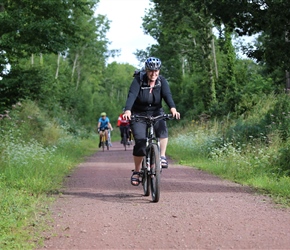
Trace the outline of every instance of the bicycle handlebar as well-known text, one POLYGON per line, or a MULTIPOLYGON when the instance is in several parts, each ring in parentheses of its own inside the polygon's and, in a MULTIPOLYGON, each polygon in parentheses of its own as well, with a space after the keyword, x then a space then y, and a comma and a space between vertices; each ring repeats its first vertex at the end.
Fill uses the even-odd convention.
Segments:
POLYGON ((171 114, 160 114, 162 115, 154 116, 149 116, 133 115, 131 116, 131 120, 136 120, 140 119, 148 121, 152 121, 153 122, 159 120, 168 120, 173 119, 173 115, 171 114))

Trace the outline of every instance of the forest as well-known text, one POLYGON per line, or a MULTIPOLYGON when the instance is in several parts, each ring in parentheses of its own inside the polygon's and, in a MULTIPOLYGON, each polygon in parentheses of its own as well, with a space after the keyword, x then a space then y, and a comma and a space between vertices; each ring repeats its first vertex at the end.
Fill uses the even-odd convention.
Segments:
MULTIPOLYGON (((168 149, 169 154, 181 163, 198 167, 238 182, 259 188, 274 195, 277 199, 284 198, 284 203, 290 204, 290 164, 290 104, 289 100, 290 78, 290 0, 209 0, 205 1, 189 0, 150 0, 152 7, 144 12, 142 27, 144 33, 156 39, 156 44, 135 52, 136 58, 143 63, 148 56, 159 57, 162 62, 161 74, 167 78, 178 110, 182 118, 178 123, 173 122, 171 133, 172 139, 168 149), (254 37, 254 43, 248 43, 243 37, 254 37)), ((114 126, 125 104, 135 67, 129 64, 107 63, 109 57, 118 56, 118 50, 108 50, 110 42, 106 35, 110 28, 110 21, 106 15, 95 14, 100 0, 0 0, 0 218, 0 247, 15 244, 15 238, 10 235, 27 226, 25 220, 15 226, 15 222, 31 213, 32 203, 38 204, 41 195, 53 192, 58 188, 64 175, 73 168, 83 155, 91 153, 91 147, 96 147, 96 124, 101 112, 106 112, 114 126)), ((19 241, 24 243, 22 231, 19 241)))
MULTIPOLYGON (((186 120, 192 120, 203 114, 213 117, 221 117, 230 113, 236 117, 249 111, 255 105, 257 96, 273 92, 277 94, 284 93, 289 84, 289 3, 285 1, 207 1, 182 0, 177 3, 164 0, 153 0, 154 5, 143 17, 143 33, 150 34, 158 43, 144 50, 136 50, 136 56, 141 62, 151 55, 158 57, 163 61, 162 75, 168 78, 178 107, 186 120), (239 42, 239 36, 256 36, 255 44, 250 46, 244 43, 233 45, 233 39, 239 42)), ((32 100, 55 116, 64 111, 80 121, 84 125, 89 127, 93 126, 100 112, 104 110, 112 117, 117 117, 125 102, 127 91, 132 79, 133 66, 115 63, 106 64, 107 57, 115 55, 116 51, 109 51, 106 33, 110 28, 110 21, 104 16, 94 14, 99 1, 70 0, 66 1, 53 0, 36 3, 33 1, 25 0, 23 1, 3 1, 0 5, 0 30, 1 34, 0 53, 0 114, 14 105, 25 100, 32 100)))

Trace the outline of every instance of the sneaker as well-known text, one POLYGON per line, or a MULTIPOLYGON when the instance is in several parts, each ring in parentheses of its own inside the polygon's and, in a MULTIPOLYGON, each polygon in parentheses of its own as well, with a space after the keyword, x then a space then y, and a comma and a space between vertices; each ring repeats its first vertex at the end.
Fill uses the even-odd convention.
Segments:
POLYGON ((168 162, 165 156, 161 156, 161 164, 162 168, 168 168, 168 162))

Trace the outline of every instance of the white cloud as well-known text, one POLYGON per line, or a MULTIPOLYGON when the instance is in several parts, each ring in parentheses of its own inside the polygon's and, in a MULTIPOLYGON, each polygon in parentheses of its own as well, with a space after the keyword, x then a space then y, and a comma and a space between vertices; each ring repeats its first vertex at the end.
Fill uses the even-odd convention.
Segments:
POLYGON ((142 24, 142 18, 145 14, 145 10, 150 8, 150 0, 100 0, 100 1, 96 10, 96 14, 106 15, 109 20, 111 21, 110 25, 110 29, 107 35, 108 40, 112 42, 109 46, 109 50, 116 49, 121 49, 121 56, 114 58, 110 58, 108 62, 116 61, 119 63, 127 63, 131 64, 136 67, 141 67, 140 63, 133 54, 137 49, 141 50, 145 50, 149 46, 156 43, 153 38, 143 33, 142 24))

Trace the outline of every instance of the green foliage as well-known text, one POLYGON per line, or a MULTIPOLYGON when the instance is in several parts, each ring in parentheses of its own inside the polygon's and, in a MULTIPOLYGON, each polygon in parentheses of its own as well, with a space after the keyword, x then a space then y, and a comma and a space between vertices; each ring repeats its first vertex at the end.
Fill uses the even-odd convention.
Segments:
POLYGON ((116 124, 118 117, 125 105, 129 88, 133 79, 133 74, 135 69, 132 65, 126 64, 118 64, 115 62, 109 64, 106 69, 104 73, 104 77, 102 82, 100 85, 100 89, 97 93, 95 103, 96 107, 96 111, 95 115, 98 120, 101 112, 106 112, 110 120, 112 125, 116 124))
POLYGON ((287 1, 274 0, 266 1, 232 1, 227 0, 225 1, 212 1, 206 3, 212 16, 216 22, 225 24, 235 29, 238 34, 243 35, 251 35, 260 33, 263 38, 263 42, 254 48, 247 48, 247 55, 261 62, 266 62, 269 70, 276 70, 278 67, 280 71, 285 73, 285 70, 289 70, 290 61, 289 60, 289 53, 290 47, 288 43, 289 41, 289 23, 288 25, 290 3, 287 1))
POLYGON ((276 157, 272 158, 271 161, 270 161, 275 168, 275 172, 280 175, 283 176, 290 176, 290 169, 289 165, 290 159, 290 139, 289 139, 283 144, 282 144, 277 153, 276 157))
POLYGON ((44 1, 36 4, 29 0, 21 1, 14 0, 1 2, 0 19, 0 33, 1 37, 0 48, 0 59, 3 63, 0 72, 0 112, 11 107, 11 105, 23 100, 37 101, 41 106, 51 110, 56 110, 59 105, 62 109, 74 114, 76 120, 80 120, 89 127, 95 122, 96 105, 96 98, 102 78, 104 72, 108 41, 105 35, 109 28, 109 22, 104 15, 94 16, 94 9, 98 1, 93 0, 85 1, 44 1), (8 63, 10 67, 9 71, 3 71, 8 63))
POLYGON ((70 1, 46 0, 37 2, 30 0, 25 0, 21 1, 15 0, 5 0, 1 2, 0 21, 0 27, 1 43, 0 50, 6 52, 5 57, 8 58, 8 62, 11 63, 16 61, 14 57, 25 57, 33 53, 57 53, 61 51, 65 51, 72 43, 77 42, 77 38, 75 34, 78 28, 74 22, 75 13, 81 11, 85 14, 87 14, 88 8, 92 8, 95 1, 70 1))
POLYGON ((18 101, 26 99, 31 99, 41 101, 45 100, 47 92, 45 88, 51 84, 51 79, 44 68, 32 68, 28 69, 14 68, 9 75, 0 81, 0 88, 1 92, 0 101, 2 109, 0 112, 2 112, 5 107, 8 107, 16 103, 15 101, 18 101))
POLYGON ((279 131, 280 138, 284 141, 287 141, 290 136, 290 108, 289 95, 285 94, 283 95, 279 95, 279 98, 278 98, 276 103, 271 108, 265 117, 264 121, 263 121, 270 131, 275 130, 279 131))
POLYGON ((18 103, 14 105, 12 110, 9 114, 9 119, 6 118, 1 120, 0 122, 2 129, 0 133, 4 139, 14 138, 14 136, 21 137, 24 142, 28 142, 31 140, 35 140, 45 145, 49 145, 54 143, 60 138, 61 134, 60 130, 57 125, 52 122, 48 120, 48 115, 39 108, 35 103, 30 101, 27 101, 23 103, 18 103), (51 134, 47 134, 50 130, 51 134))
POLYGON ((73 122, 73 119, 68 119, 69 114, 65 113, 61 114, 60 110, 54 113, 59 117, 52 117, 34 102, 28 101, 13 106, 12 110, 1 115, 0 124, 1 125, 0 134, 1 139, 0 150, 0 249, 34 249, 38 240, 36 233, 42 229, 43 225, 41 218, 47 212, 46 205, 48 198, 46 195, 57 191, 62 186, 63 179, 84 156, 93 153, 92 149, 96 149, 96 133, 90 134, 79 123, 73 122), (87 139, 83 139, 85 134, 87 139))
MULTIPOLYGON (((274 89, 279 91, 283 90, 285 83, 285 70, 289 70, 289 57, 287 52, 289 48, 287 41, 287 36, 289 29, 285 23, 287 23, 287 8, 289 4, 284 1, 270 1, 266 3, 259 1, 248 2, 230 1, 201 3, 197 1, 190 1, 186 0, 175 2, 163 0, 151 0, 155 5, 148 11, 143 19, 143 27, 146 33, 155 38, 158 43, 145 51, 137 51, 140 58, 149 53, 159 56, 164 63, 163 74, 170 79, 172 87, 175 91, 177 101, 185 97, 180 94, 188 82, 181 79, 195 78, 199 74, 203 75, 203 80, 199 83, 200 90, 191 84, 191 91, 203 92, 195 102, 201 102, 200 98, 206 99, 200 107, 204 106, 205 112, 209 111, 213 114, 225 115, 229 112, 235 112, 237 116, 250 110, 255 104, 256 94, 269 93, 274 89), (250 81, 249 85, 245 85, 249 80, 246 75, 240 73, 238 64, 229 35, 233 30, 240 35, 260 33, 264 37, 252 48, 246 48, 248 56, 255 59, 264 66, 264 73, 258 72, 252 68, 246 71, 257 73, 250 81), (218 27, 226 27, 226 32, 219 30, 222 34, 218 39, 218 47, 214 47, 211 31, 213 26, 218 27), (213 53, 215 53, 218 60, 216 65, 213 53), (271 73, 272 81, 265 73, 271 73), (247 87, 240 90, 241 85, 247 87), (273 16, 280 16, 276 20, 273 16)), ((186 109, 183 105, 179 109, 186 109)), ((196 112, 191 110, 190 113, 196 112)))
POLYGON ((257 188, 262 192, 270 194, 277 202, 289 205, 290 195, 290 181, 289 176, 290 172, 289 163, 289 137, 285 140, 281 136, 280 127, 284 123, 289 121, 283 116, 275 116, 276 122, 281 125, 268 127, 264 118, 273 111, 273 107, 285 108, 288 96, 280 95, 270 95, 266 97, 261 97, 256 106, 246 117, 242 116, 235 120, 229 120, 225 117, 222 121, 216 120, 212 120, 205 123, 193 121, 182 129, 178 128, 174 129, 168 147, 168 153, 182 164, 194 166, 231 180, 257 188))

